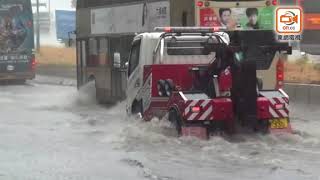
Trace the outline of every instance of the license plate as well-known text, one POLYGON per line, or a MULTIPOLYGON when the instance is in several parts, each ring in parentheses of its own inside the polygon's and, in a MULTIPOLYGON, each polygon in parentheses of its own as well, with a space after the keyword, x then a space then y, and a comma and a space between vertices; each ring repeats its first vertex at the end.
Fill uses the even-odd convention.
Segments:
POLYGON ((272 119, 271 122, 270 128, 273 129, 284 129, 288 127, 288 119, 286 118, 281 118, 279 119, 272 119))

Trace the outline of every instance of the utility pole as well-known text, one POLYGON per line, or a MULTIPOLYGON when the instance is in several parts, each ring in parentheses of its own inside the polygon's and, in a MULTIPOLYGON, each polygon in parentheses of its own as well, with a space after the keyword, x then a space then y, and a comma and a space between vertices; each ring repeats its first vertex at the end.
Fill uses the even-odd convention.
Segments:
POLYGON ((36 14, 37 12, 36 18, 37 16, 36 29, 36 38, 37 36, 36 43, 36 48, 37 52, 40 52, 40 23, 39 8, 39 0, 36 1, 37 7, 36 6, 37 10, 36 14))
POLYGON ((51 20, 51 4, 50 0, 48 0, 48 9, 50 18, 51 20))

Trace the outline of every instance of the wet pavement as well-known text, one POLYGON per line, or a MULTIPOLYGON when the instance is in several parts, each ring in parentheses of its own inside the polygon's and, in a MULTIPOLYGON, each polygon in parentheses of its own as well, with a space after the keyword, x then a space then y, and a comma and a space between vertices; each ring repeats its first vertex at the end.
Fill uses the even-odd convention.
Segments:
POLYGON ((177 138, 167 122, 155 119, 148 123, 132 118, 127 118, 125 114, 125 104, 121 103, 112 108, 96 105, 90 86, 84 88, 79 93, 71 80, 57 80, 47 77, 39 77, 35 80, 23 85, 0 86, 0 105, 1 109, 0 128, 0 179, 27 180, 124 180, 144 179, 161 180, 251 179, 298 179, 319 180, 320 174, 320 108, 296 104, 292 104, 292 123, 295 130, 293 135, 264 135, 242 134, 231 137, 213 137, 209 142, 191 138, 177 138))

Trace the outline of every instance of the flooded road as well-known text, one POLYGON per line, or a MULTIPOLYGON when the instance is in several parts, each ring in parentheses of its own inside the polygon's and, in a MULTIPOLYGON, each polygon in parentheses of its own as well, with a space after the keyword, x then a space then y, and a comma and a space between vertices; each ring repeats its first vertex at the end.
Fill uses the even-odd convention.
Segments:
POLYGON ((176 138, 173 131, 167 122, 155 119, 151 122, 145 123, 133 118, 127 118, 125 114, 125 105, 121 103, 112 108, 96 105, 89 86, 80 92, 68 81, 67 87, 62 81, 56 85, 43 83, 41 78, 23 85, 0 86, 0 105, 1 109, 0 128, 0 179, 55 180, 129 180, 140 179, 163 180, 255 179, 285 179, 296 180, 301 179, 320 180, 320 112, 319 107, 309 107, 295 104, 291 105, 292 113, 292 121, 295 131, 294 135, 253 135, 243 134, 232 137, 214 137, 209 142, 190 138, 176 138))

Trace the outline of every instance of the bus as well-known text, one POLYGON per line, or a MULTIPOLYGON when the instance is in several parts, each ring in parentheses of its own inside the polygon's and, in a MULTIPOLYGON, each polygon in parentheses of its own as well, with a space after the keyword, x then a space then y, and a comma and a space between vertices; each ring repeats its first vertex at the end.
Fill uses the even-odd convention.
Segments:
POLYGON ((33 19, 32 9, 30 0, 0 0, 0 81, 8 81, 15 80, 23 82, 28 79, 33 79, 35 76, 35 67, 34 42, 33 19))
POLYGON ((124 0, 120 1, 108 0, 77 0, 76 22, 77 70, 77 83, 79 88, 89 82, 94 82, 96 89, 96 95, 99 102, 113 103, 125 98, 125 94, 127 77, 125 65, 127 61, 132 40, 137 33, 154 31, 154 27, 165 26, 203 26, 207 27, 218 26, 222 26, 226 27, 229 34, 236 41, 231 43, 239 44, 244 43, 250 45, 250 50, 246 53, 248 58, 257 62, 259 81, 263 82, 263 89, 274 89, 281 88, 283 84, 283 61, 288 55, 272 50, 267 50, 255 49, 257 44, 273 46, 276 43, 273 26, 275 5, 273 0, 147 0, 124 0), (246 42, 235 42, 244 38, 246 42), (233 19, 227 23, 228 19, 233 19))
POLYGON ((127 72, 126 64, 130 51, 131 43, 136 33, 151 31, 158 26, 168 26, 172 25, 179 26, 194 26, 194 0, 151 0, 147 1, 141 0, 124 0, 120 1, 110 0, 77 0, 76 21, 76 31, 77 63, 77 80, 78 88, 90 82, 94 82, 96 89, 96 96, 99 103, 114 103, 125 98, 126 90, 127 72))

